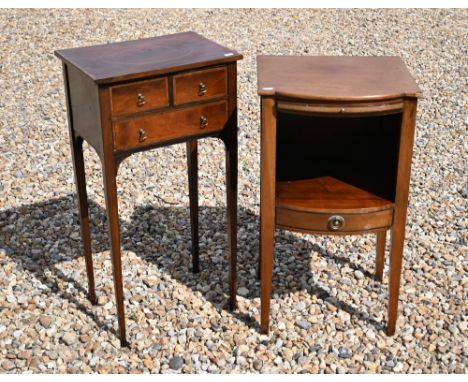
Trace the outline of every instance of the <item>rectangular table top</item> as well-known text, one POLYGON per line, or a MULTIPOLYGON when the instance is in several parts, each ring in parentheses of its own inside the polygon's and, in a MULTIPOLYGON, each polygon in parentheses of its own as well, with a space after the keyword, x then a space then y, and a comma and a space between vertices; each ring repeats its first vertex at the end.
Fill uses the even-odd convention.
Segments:
POLYGON ((55 51, 56 56, 69 64, 73 65, 97 83, 101 84, 144 77, 189 69, 199 66, 205 66, 234 61, 241 59, 242 55, 235 51, 222 46, 194 32, 185 32, 176 34, 136 40, 60 50, 55 51))

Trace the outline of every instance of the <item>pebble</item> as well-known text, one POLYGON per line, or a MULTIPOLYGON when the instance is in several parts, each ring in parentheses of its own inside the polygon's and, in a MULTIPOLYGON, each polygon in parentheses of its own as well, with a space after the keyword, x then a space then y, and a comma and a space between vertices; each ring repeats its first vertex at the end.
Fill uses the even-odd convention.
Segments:
POLYGON ((338 351, 339 353, 339 357, 342 358, 347 359, 352 357, 353 353, 351 350, 343 347, 339 347, 338 351))
POLYGON ((306 321, 302 320, 300 320, 296 322, 296 325, 300 328, 306 330, 308 330, 310 328, 310 324, 306 321))
POLYGON ((354 273, 355 277, 359 280, 364 278, 364 275, 362 271, 358 270, 357 269, 354 273))
POLYGON ((42 326, 47 329, 50 327, 53 321, 53 318, 49 316, 43 315, 42 314, 39 318, 39 321, 42 326))
POLYGON ((175 356, 170 360, 169 367, 174 370, 177 370, 181 368, 184 364, 184 360, 183 358, 179 356, 175 356))
POLYGON ((238 294, 243 297, 247 297, 249 293, 249 290, 248 289, 244 287, 240 287, 239 289, 238 287, 238 294))
POLYGON ((14 363, 9 360, 4 360, 1 365, 3 370, 9 371, 15 368, 15 367, 14 363))
POLYGON ((70 332, 66 332, 62 337, 62 340, 65 344, 70 346, 71 345, 75 343, 76 339, 76 334, 70 332))

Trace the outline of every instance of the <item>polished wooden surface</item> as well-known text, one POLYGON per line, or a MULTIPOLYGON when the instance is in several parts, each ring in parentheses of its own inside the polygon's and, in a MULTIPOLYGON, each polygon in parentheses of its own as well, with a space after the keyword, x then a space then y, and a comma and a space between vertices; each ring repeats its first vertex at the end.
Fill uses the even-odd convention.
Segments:
POLYGON ((219 131, 223 129, 227 121, 227 101, 221 101, 219 102, 206 104, 179 110, 172 110, 164 113, 146 114, 142 116, 136 116, 130 119, 116 122, 114 126, 114 144, 116 150, 127 150, 135 147, 148 145, 157 142, 161 142, 168 141, 183 137, 187 137, 219 131), (178 129, 173 127, 178 124, 178 129), (205 118, 204 123, 201 117, 205 118))
POLYGON ((128 84, 114 86, 111 88, 112 106, 112 114, 120 114, 140 112, 169 106, 169 87, 167 77, 163 77, 145 81, 140 81, 128 84))
POLYGON ((101 84, 153 76, 165 73, 169 73, 230 62, 241 59, 241 55, 235 51, 224 47, 193 32, 185 32, 170 35, 99 45, 58 50, 54 53, 63 61, 78 68, 96 83, 101 84))
POLYGON ((307 212, 325 212, 333 211, 339 213, 356 213, 373 212, 393 208, 393 202, 367 191, 330 176, 320 177, 302 180, 283 182, 277 182, 276 187, 276 205, 279 207, 307 212))
POLYGON ((390 255, 389 296, 387 335, 395 334, 404 243, 404 237, 417 99, 421 94, 417 86, 401 60, 396 57, 315 57, 259 56, 258 61, 258 92, 261 97, 261 182, 260 219, 261 228, 259 270, 261 281, 261 332, 267 334, 269 330, 269 316, 274 249, 274 233, 275 227, 306 233, 331 234, 376 234, 375 278, 382 282, 385 259, 386 233, 389 228, 392 232, 390 255))
POLYGON ((173 82, 174 100, 175 105, 203 100, 207 100, 223 96, 227 93, 227 76, 226 67, 222 66, 206 70, 198 71, 194 71, 174 76, 173 82))
POLYGON ((114 286, 121 344, 126 345, 125 307, 123 286, 117 187, 116 179, 120 162, 133 153, 179 142, 187 142, 187 170, 189 182, 189 190, 193 272, 199 272, 198 213, 198 174, 197 139, 205 137, 216 137, 222 139, 226 148, 226 174, 228 230, 230 308, 236 307, 237 193, 237 61, 243 56, 191 32, 169 36, 91 47, 66 50, 56 52, 63 62, 71 145, 79 205, 80 219, 88 279, 89 298, 95 304, 96 298, 93 268, 82 142, 86 140, 95 148, 102 161, 107 217, 113 266, 114 286), (200 79, 206 81, 207 89, 201 96, 194 96, 194 89, 199 90, 200 79), (180 106, 175 103, 174 85, 177 81, 177 94, 185 101, 180 106))
POLYGON ((406 97, 416 97, 421 95, 421 91, 407 69, 401 58, 390 56, 385 57, 365 56, 360 57, 340 56, 331 57, 327 56, 274 56, 262 55, 257 57, 258 89, 258 94, 262 96, 288 97, 302 99, 335 101, 340 100, 348 101, 353 100, 379 100, 406 97))

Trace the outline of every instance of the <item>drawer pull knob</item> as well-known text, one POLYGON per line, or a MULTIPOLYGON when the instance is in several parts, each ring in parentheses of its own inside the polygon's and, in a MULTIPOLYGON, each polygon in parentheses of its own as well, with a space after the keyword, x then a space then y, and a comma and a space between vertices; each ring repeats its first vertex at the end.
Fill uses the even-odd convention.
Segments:
POLYGON ((199 90, 198 92, 199 96, 202 96, 206 94, 207 92, 207 86, 202 82, 200 82, 199 86, 199 90))
POLYGON ((207 127, 208 125, 208 121, 207 117, 206 117, 202 115, 200 118, 200 128, 203 129, 207 127))
POLYGON ((342 216, 338 215, 332 215, 328 220, 328 225, 329 229, 333 231, 337 231, 343 228, 345 224, 345 220, 342 216))
POLYGON ((142 128, 140 128, 139 131, 139 142, 144 142, 147 138, 146 131, 142 128))
POLYGON ((137 98, 137 106, 140 107, 146 104, 146 102, 144 94, 140 93, 138 93, 137 98))

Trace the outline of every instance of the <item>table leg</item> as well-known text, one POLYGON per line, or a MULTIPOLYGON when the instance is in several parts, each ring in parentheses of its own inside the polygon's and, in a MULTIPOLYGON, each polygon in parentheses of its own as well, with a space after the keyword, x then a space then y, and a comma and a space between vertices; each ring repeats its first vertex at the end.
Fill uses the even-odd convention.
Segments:
POLYGON ((383 281, 383 273, 385 257, 385 251, 386 239, 387 229, 385 228, 378 231, 376 237, 377 235, 376 252, 376 265, 375 276, 378 281, 381 282, 383 281))
POLYGON ((235 112, 232 119, 225 136, 223 140, 225 144, 226 152, 226 182, 227 204, 227 216, 228 238, 230 275, 229 276, 230 301, 229 306, 231 310, 235 310, 237 306, 236 295, 237 297, 237 200, 238 178, 238 153, 237 130, 237 113, 235 112))
POLYGON ((402 118, 399 148, 399 155, 397 173, 397 181, 395 201, 395 208, 392 229, 390 259, 389 298, 388 319, 387 334, 390 336, 395 333, 398 313, 398 305, 401 276, 404 245, 406 220, 410 179, 412 150, 413 145, 416 116, 416 101, 405 101, 404 111, 402 118))
POLYGON ((96 304, 95 284, 94 277, 91 243, 89 220, 88 201, 86 187, 86 182, 84 162, 83 151, 83 139, 80 137, 75 137, 73 133, 71 139, 72 156, 78 200, 81 233, 83 242, 84 252, 88 282, 88 297, 93 304, 96 304))
POLYGON ((276 122, 275 101, 271 98, 262 98, 261 111, 262 118, 261 127, 261 190, 260 213, 260 258, 261 264, 260 268, 261 274, 261 333, 268 334, 269 330, 269 319, 273 263, 274 245, 275 213, 276 152, 276 122))
POLYGON ((192 251, 192 264, 194 273, 199 273, 199 218, 198 195, 198 162, 197 158, 198 150, 197 140, 186 142, 187 152, 187 166, 188 170, 189 192, 190 213, 191 229, 192 251))
POLYGON ((111 249, 113 268, 114 285, 117 311, 121 346, 127 346, 126 336, 125 317, 123 298, 123 288, 122 271, 121 258, 120 237, 119 226, 118 207, 117 188, 116 183, 117 165, 113 158, 104 161, 103 171, 104 177, 105 194, 108 223, 111 245, 111 249))

